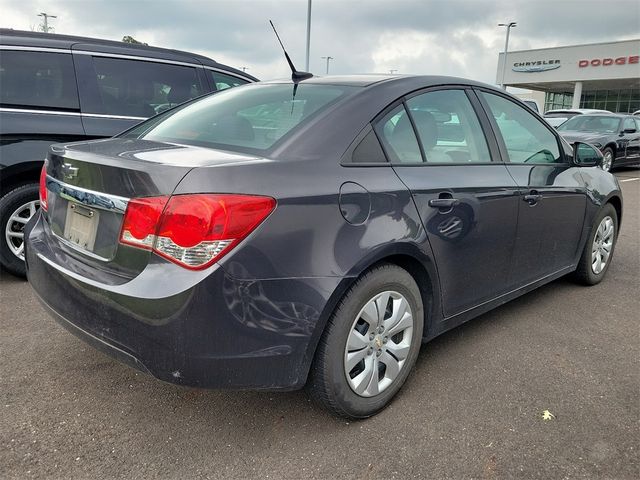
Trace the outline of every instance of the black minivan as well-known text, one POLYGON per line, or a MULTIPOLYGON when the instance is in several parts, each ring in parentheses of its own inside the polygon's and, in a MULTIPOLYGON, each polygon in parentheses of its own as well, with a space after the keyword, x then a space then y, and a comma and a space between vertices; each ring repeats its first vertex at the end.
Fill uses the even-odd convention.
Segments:
POLYGON ((197 54, 142 45, 71 36, 0 29, 0 265, 16 275, 25 275, 24 258, 23 227, 38 208, 38 183, 40 171, 49 146, 54 143, 109 137, 185 101, 208 93, 256 81, 255 77, 197 54))

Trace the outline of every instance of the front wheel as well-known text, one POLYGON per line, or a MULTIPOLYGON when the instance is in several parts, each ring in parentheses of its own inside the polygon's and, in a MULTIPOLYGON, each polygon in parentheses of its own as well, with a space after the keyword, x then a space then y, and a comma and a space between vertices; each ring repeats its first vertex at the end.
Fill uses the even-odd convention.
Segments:
POLYGON ((614 159, 614 155, 613 151, 610 147, 606 147, 602 152, 603 156, 603 158, 601 166, 602 170, 609 172, 613 166, 614 159))
POLYGON ((2 234, 0 241, 0 263, 3 268, 17 276, 26 277, 26 272, 24 257, 24 228, 26 224, 35 214, 39 208, 39 184, 27 184, 12 190, 0 199, 0 230, 2 234))
POLYGON ((606 204, 597 215, 585 246, 575 274, 576 279, 582 283, 588 285, 594 285, 600 283, 604 277, 611 263, 618 232, 618 217, 615 208, 610 204, 606 204))
POLYGON ((412 276, 406 271, 396 265, 382 265, 371 270, 362 276, 347 293, 338 306, 328 323, 317 350, 307 387, 311 397, 334 414, 353 419, 369 417, 377 413, 387 405, 402 386, 416 361, 420 349, 424 320, 424 311, 420 291, 412 276))

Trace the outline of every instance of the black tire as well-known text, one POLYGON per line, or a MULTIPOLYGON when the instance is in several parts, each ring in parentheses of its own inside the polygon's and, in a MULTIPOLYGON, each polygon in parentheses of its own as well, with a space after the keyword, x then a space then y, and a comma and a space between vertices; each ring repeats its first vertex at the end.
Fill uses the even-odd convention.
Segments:
POLYGON ((311 369, 307 390, 311 398, 333 414, 352 419, 360 419, 369 417, 377 413, 387 406, 406 380, 414 365, 420 350, 425 315, 420 290, 412 276, 402 268, 389 264, 383 264, 365 273, 347 292, 329 320, 318 346, 311 369), (345 373, 344 358, 347 339, 360 312, 367 303, 377 295, 386 291, 394 291, 405 297, 410 307, 413 318, 413 330, 408 355, 394 380, 382 391, 376 395, 368 397, 359 396, 350 386, 345 373))
MULTIPOLYGON (((6 235, 7 225, 13 213, 17 211, 21 206, 26 205, 31 202, 39 200, 39 185, 35 183, 20 186, 9 192, 0 199, 0 265, 7 271, 19 277, 26 277, 26 270, 24 261, 14 254, 8 245, 6 235)), ((25 227, 16 225, 16 230, 25 227)))
POLYGON ((612 261, 618 234, 618 219, 616 209, 610 204, 605 204, 596 217, 593 224, 581 256, 578 266, 574 274, 574 278, 579 282, 585 285, 595 285, 601 282, 605 275, 612 261), (601 223, 606 217, 610 217, 613 221, 614 232, 613 233, 613 242, 609 256, 602 271, 596 274, 592 267, 592 248, 596 234, 601 223))
POLYGON ((603 168, 603 170, 607 171, 611 171, 615 167, 614 163, 615 159, 615 154, 612 148, 610 147, 606 147, 602 150, 603 158, 606 158, 607 154, 611 156, 611 163, 608 169, 603 168))

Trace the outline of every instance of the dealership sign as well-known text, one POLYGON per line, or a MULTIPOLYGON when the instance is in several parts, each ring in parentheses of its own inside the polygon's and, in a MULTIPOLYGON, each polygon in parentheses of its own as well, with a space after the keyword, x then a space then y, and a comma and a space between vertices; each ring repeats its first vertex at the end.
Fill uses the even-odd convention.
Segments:
POLYGON ((517 62, 513 64, 512 70, 515 72, 523 72, 530 73, 541 72, 550 70, 554 70, 560 67, 560 60, 535 60, 537 61, 525 62, 517 62))
POLYGON ((635 64, 640 64, 640 56, 636 55, 630 56, 623 56, 615 58, 608 57, 606 58, 597 58, 589 60, 581 60, 577 63, 580 68, 605 66, 635 64))

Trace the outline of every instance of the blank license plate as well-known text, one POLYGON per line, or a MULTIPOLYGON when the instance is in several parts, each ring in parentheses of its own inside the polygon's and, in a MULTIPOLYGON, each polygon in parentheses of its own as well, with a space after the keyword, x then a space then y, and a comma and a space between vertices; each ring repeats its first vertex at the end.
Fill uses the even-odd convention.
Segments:
POLYGON ((98 211, 76 203, 69 202, 67 210, 64 232, 64 238, 74 244, 86 250, 93 251, 99 220, 99 213, 98 211))

